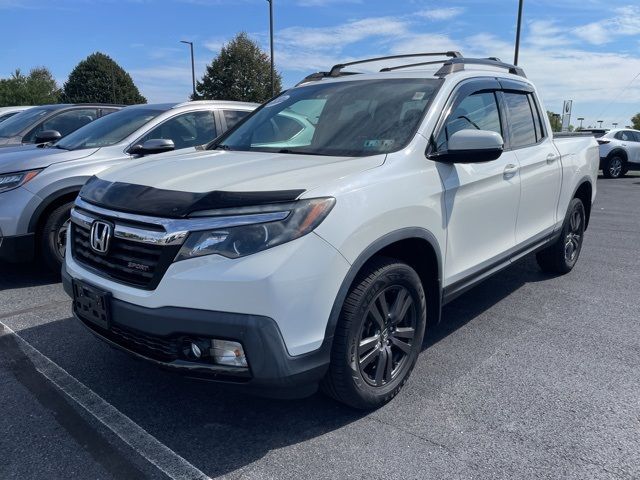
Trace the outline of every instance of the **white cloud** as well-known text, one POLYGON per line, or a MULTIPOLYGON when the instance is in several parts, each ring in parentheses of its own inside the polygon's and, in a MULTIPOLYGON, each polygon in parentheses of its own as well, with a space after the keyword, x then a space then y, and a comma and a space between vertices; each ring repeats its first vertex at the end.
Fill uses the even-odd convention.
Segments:
POLYGON ((622 36, 632 36, 640 34, 640 7, 631 5, 623 7, 617 8, 613 10, 615 16, 581 26, 577 27, 573 31, 578 37, 587 42, 596 45, 601 45, 609 43, 622 36))
POLYGON ((426 18, 430 20, 439 21, 447 20, 451 19, 460 15, 464 12, 464 8, 454 7, 450 7, 448 8, 439 8, 427 10, 422 11, 417 13, 417 15, 426 18))

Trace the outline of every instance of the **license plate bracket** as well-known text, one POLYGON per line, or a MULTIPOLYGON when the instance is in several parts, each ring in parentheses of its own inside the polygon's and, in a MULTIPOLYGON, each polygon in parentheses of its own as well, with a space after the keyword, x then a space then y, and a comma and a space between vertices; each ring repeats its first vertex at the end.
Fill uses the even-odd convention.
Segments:
POLYGON ((110 294, 106 292, 80 281, 74 280, 73 285, 74 300, 73 307, 75 314, 85 320, 103 329, 108 330, 110 326, 110 294))

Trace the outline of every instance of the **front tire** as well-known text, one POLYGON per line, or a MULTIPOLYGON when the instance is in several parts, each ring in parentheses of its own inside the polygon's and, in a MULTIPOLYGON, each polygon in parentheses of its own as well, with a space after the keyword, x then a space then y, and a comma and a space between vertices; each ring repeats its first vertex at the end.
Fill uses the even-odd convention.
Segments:
POLYGON ((70 222, 70 213, 73 206, 73 202, 68 202, 58 207, 50 213, 44 225, 40 234, 40 250, 42 258, 48 268, 56 273, 60 272, 62 264, 64 261, 65 249, 67 234, 67 229, 70 222))
POLYGON ((357 409, 376 409, 394 398, 407 381, 420 353, 426 324, 426 299, 420 278, 414 269, 402 262, 387 258, 379 258, 370 263, 356 279, 346 299, 336 328, 329 370, 322 384, 323 391, 339 401, 357 409))
POLYGON ((548 273, 563 274, 570 272, 576 264, 581 251, 586 223, 586 217, 584 205, 580 199, 574 198, 570 203, 565 219, 560 237, 555 243, 543 250, 537 253, 536 258, 539 265, 542 270, 548 273))
POLYGON ((603 174, 605 178, 619 178, 625 175, 626 171, 628 170, 625 159, 621 155, 615 154, 605 160, 603 167, 603 174))

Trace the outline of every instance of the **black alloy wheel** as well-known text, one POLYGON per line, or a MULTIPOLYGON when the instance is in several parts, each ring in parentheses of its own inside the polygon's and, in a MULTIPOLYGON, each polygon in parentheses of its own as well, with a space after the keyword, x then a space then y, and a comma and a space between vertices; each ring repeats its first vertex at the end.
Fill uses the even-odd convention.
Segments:
POLYGON ((573 269, 577 262, 582 248, 584 237, 584 233, 586 226, 586 215, 584 205, 580 199, 574 198, 570 203, 565 219, 560 236, 553 244, 536 254, 536 258, 539 265, 542 270, 549 273, 559 274, 563 274, 567 273, 573 269))
POLYGON ((396 396, 408 379, 420 353, 426 325, 426 299, 421 278, 413 268, 404 262, 392 258, 380 257, 372 260, 362 269, 351 286, 343 305, 334 334, 330 367, 321 385, 323 390, 338 401, 359 409, 372 409, 380 407, 396 396))
POLYGON ((358 366, 363 379, 371 386, 381 386, 389 384, 392 380, 398 377, 407 366, 416 332, 417 316, 417 309, 408 290, 401 286, 392 286, 379 294, 370 305, 361 329, 358 351, 358 366))

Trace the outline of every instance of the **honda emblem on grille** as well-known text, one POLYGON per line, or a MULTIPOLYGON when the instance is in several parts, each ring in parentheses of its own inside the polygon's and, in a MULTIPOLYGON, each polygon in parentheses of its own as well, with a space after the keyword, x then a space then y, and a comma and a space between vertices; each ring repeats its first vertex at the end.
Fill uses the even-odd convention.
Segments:
POLYGON ((92 223, 90 233, 90 245, 93 250, 98 253, 104 254, 108 252, 111 237, 112 235, 112 228, 110 224, 99 220, 92 223))

